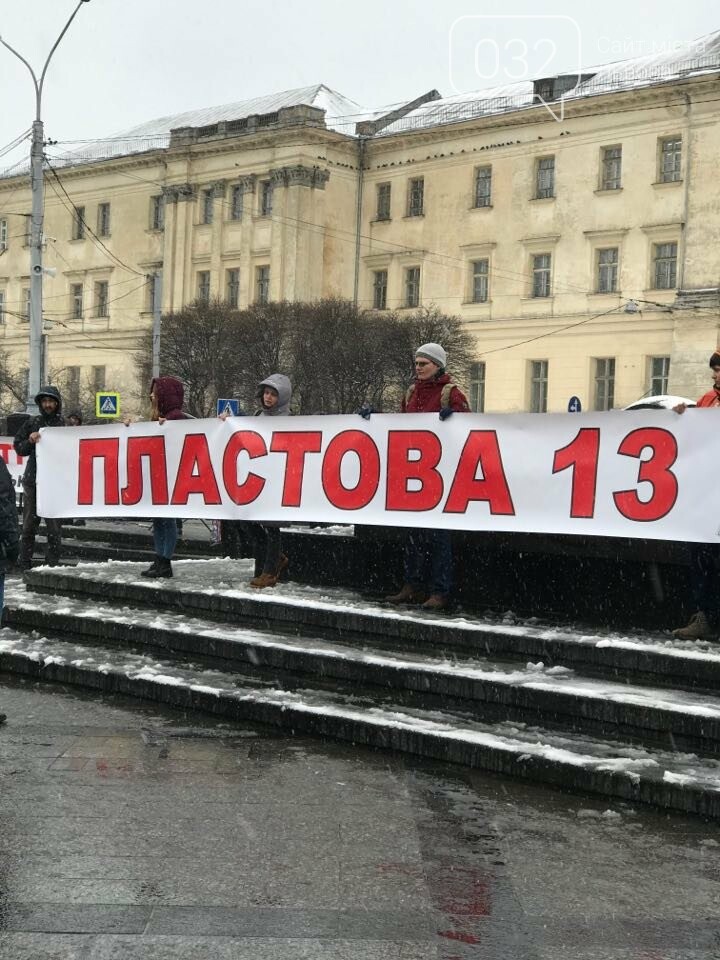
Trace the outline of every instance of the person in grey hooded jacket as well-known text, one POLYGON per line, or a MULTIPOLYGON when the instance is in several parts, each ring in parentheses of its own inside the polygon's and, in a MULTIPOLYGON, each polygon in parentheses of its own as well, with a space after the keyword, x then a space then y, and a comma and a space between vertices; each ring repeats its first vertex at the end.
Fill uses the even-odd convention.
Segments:
MULTIPOLYGON (((255 551, 255 575, 250 583, 253 587, 260 588, 274 587, 289 563, 288 558, 282 551, 280 523, 252 523, 255 551)), ((255 416, 285 416, 290 414, 290 405, 292 397, 292 388, 289 378, 282 374, 276 373, 266 378, 258 385, 256 397, 260 405, 256 412, 255 416)))

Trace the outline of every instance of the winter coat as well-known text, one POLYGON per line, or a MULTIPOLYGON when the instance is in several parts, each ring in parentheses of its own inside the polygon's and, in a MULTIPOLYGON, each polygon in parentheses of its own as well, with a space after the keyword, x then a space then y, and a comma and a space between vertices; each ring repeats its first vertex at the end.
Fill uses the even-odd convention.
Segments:
POLYGON ((51 414, 47 414, 41 410, 39 414, 28 419, 19 430, 14 440, 14 448, 17 454, 28 458, 23 478, 23 485, 33 486, 36 482, 36 445, 29 441, 30 434, 46 427, 64 426, 65 422, 61 414, 62 408, 62 399, 58 390, 53 386, 46 386, 41 389, 34 399, 39 407, 42 397, 53 397, 58 403, 56 411, 51 414))
POLYGON ((720 406, 720 393, 713 388, 713 389, 709 391, 700 398, 697 403, 697 407, 703 408, 720 406))
POLYGON ((162 376, 151 380, 151 392, 155 391, 157 398, 158 415, 167 420, 179 420, 188 419, 188 415, 182 411, 184 399, 184 386, 180 380, 171 376, 162 376))
POLYGON ((271 375, 261 382, 258 386, 256 397, 260 402, 261 406, 256 415, 275 416, 280 416, 289 415, 289 410, 292 397, 292 388, 291 383, 288 377, 282 374, 277 373, 271 375), (262 404, 262 397, 265 387, 272 387, 278 394, 278 402, 272 409, 266 409, 262 404))
MULTIPOLYGON (((408 397, 403 398, 402 405, 402 413, 439 412, 442 406, 442 399, 443 387, 452 382, 450 377, 446 372, 429 380, 422 381, 418 379, 415 380, 408 397)), ((469 405, 465 395, 454 385, 450 392, 449 405, 454 412, 469 412, 469 405)))
POLYGON ((19 539, 18 516, 16 501, 15 490, 10 474, 4 460, 0 457, 0 576, 4 575, 9 564, 16 562, 19 552, 19 539))

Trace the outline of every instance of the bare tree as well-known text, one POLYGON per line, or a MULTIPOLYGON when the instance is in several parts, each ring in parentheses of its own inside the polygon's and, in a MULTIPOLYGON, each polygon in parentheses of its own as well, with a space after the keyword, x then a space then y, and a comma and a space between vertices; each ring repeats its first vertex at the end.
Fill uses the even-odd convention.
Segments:
MULTIPOLYGON (((412 378, 415 348, 426 341, 441 342, 447 351, 453 377, 462 383, 473 354, 473 340, 462 328, 462 321, 433 307, 407 314, 360 310, 349 300, 329 298, 311 303, 275 302, 238 311, 222 301, 193 303, 184 310, 163 316, 161 344, 161 373, 179 377, 185 383, 187 411, 198 417, 214 415, 217 397, 238 397, 247 413, 254 407, 257 384, 276 371, 287 374, 293 383, 293 408, 296 413, 312 414, 351 413, 367 402, 377 409, 396 409, 403 393, 412 378)), ((147 334, 135 360, 142 391, 150 380, 151 333, 147 334)))

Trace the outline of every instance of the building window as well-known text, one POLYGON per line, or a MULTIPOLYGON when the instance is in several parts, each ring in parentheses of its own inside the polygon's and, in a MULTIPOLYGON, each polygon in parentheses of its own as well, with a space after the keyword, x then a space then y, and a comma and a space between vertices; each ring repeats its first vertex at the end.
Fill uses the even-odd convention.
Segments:
POLYGON ((486 303, 489 298, 489 259, 482 259, 472 262, 472 302, 477 303, 486 303))
POLYGON ((234 185, 231 190, 230 220, 242 220, 243 210, 243 198, 244 192, 241 185, 234 185))
POLYGON ((677 268, 677 243, 654 244, 654 289, 672 289, 676 288, 677 268))
POLYGON ((485 387, 486 365, 484 361, 482 361, 471 364, 469 375, 469 403, 471 411, 482 413, 485 409, 485 387))
POLYGON ((387 296, 388 274, 387 270, 374 271, 373 288, 373 308, 379 310, 385 310, 387 307, 387 296))
POLYGON ((30 320, 31 306, 31 297, 29 288, 23 288, 22 293, 22 315, 24 319, 28 321, 30 320))
POLYGON ((377 202, 376 219, 382 221, 391 219, 391 183, 383 183, 377 185, 377 202))
POLYGON ((76 206, 74 210, 72 236, 72 240, 80 240, 85 238, 85 206, 76 206))
POLYGON ((408 188, 408 217, 418 216, 422 216, 424 212, 424 178, 413 178, 409 181, 408 188))
POLYGON ((532 295, 535 298, 546 298, 551 296, 551 255, 546 253, 533 256, 533 272, 532 295))
POLYGON ((110 203, 106 202, 98 204, 98 235, 102 237, 106 237, 110 236, 110 203))
POLYGON ((32 239, 32 215, 25 215, 24 221, 23 242, 23 246, 27 248, 31 245, 32 239))
POLYGON ((617 291, 618 271, 618 248, 605 248, 597 250, 597 278, 596 291, 599 293, 613 293, 617 291))
POLYGON ((95 283, 95 316, 99 318, 104 318, 108 316, 108 291, 109 285, 108 281, 99 281, 95 283))
POLYGON ((615 358, 601 358, 595 360, 595 405, 594 409, 598 411, 604 411, 611 410, 614 405, 615 358))
POLYGON ((670 356, 649 357, 649 387, 648 392, 651 396, 664 395, 668 393, 668 387, 670 363, 670 356))
POLYGON ((536 160, 536 199, 554 198, 555 194, 555 157, 545 157, 536 160))
POLYGON ((92 377, 93 393, 104 391, 106 386, 106 368, 103 364, 102 366, 92 366, 92 377))
POLYGON ((226 280, 226 298, 228 305, 237 310, 239 303, 240 279, 240 272, 239 268, 227 269, 226 280))
POLYGON ((151 197, 151 216, 150 221, 152 230, 162 231, 164 229, 165 201, 163 195, 151 197))
POLYGON ((547 412, 548 377, 548 360, 530 361, 530 412, 539 413, 543 413, 547 412))
POLYGON ((8 248, 8 226, 7 219, 0 219, 0 252, 6 251, 8 248))
POLYGON ((412 267, 405 270, 405 306, 409 308, 415 308, 419 306, 420 300, 420 267, 412 267))
POLYGON ((210 271, 206 270, 197 272, 197 299, 202 303, 207 304, 210 300, 210 271))
POLYGON ((256 267, 256 303, 263 305, 269 303, 270 268, 269 264, 256 267))
POLYGON ((273 186, 271 180, 265 180, 260 182, 260 203, 259 210, 260 216, 271 216, 272 212, 273 190, 273 186))
POLYGON ((5 309, 5 299, 6 295, 4 290, 0 290, 0 325, 4 325, 6 320, 5 309))
POLYGON ((621 189, 622 149, 620 146, 602 148, 602 167, 601 190, 616 190, 621 189))
POLYGON ((212 224, 214 212, 214 190, 210 188, 202 191, 201 198, 201 224, 212 224))
POLYGON ((65 403, 66 409, 71 409, 79 406, 80 388, 80 366, 70 366, 66 368, 65 403))
POLYGON ((476 169, 475 178, 475 188, 474 205, 476 208, 483 207, 491 207, 491 201, 492 175, 492 170, 491 166, 484 166, 476 169))
POLYGON ((659 178, 660 182, 678 182, 681 178, 682 142, 682 137, 663 138, 660 142, 660 163, 659 178))
POLYGON ((83 284, 71 284, 71 313, 72 319, 83 319, 83 284))

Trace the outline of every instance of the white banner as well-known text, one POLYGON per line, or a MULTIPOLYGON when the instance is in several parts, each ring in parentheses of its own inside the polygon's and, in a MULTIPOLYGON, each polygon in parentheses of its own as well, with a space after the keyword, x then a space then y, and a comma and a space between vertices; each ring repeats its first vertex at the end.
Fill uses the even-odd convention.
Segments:
POLYGON ((39 514, 44 517, 149 517, 222 518, 292 522, 350 523, 473 530, 561 533, 715 542, 720 541, 720 486, 716 481, 716 438, 720 410, 691 409, 681 416, 669 411, 608 412, 591 414, 505 415, 456 414, 444 422, 435 414, 373 415, 369 422, 354 416, 212 419, 43 430, 37 449, 39 514))
POLYGON ((13 444, 14 438, 12 437, 0 436, 0 455, 6 464, 14 485, 17 491, 22 489, 22 479, 24 472, 27 458, 21 457, 15 452, 13 444))

